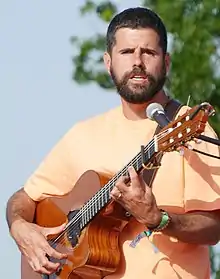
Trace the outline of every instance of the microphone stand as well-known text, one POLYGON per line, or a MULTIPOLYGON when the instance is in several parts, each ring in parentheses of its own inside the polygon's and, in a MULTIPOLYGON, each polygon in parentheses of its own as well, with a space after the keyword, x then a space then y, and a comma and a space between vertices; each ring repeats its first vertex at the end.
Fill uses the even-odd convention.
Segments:
MULTIPOLYGON (((211 138, 203 135, 199 135, 201 136, 195 137, 197 138, 210 143, 215 145, 220 146, 220 140, 211 138)), ((194 148, 191 150, 201 154, 217 159, 220 159, 220 156, 218 156, 210 154, 207 153, 194 148)))
POLYGON ((203 135, 199 135, 197 138, 207 142, 211 143, 215 145, 220 146, 220 140, 218 139, 211 138, 207 136, 203 135))

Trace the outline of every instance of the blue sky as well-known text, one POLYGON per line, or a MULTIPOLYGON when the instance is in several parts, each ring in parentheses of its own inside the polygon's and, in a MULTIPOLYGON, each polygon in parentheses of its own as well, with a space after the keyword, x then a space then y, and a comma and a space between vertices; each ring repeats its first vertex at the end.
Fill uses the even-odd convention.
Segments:
MULTIPOLYGON (((27 1, 23 0, 17 1, 8 0, 0 2, 0 34, 1 39, 0 50, 0 92, 1 96, 0 109, 1 138, 0 163, 1 171, 0 182, 2 193, 0 197, 1 211, 0 217, 1 239, 1 249, 0 258, 1 266, 5 267, 1 272, 1 278, 11 278, 16 279, 20 278, 20 255, 15 244, 9 235, 5 220, 5 207, 8 197, 21 186, 35 169, 44 157, 65 132, 77 121, 102 112, 119 104, 118 96, 112 92, 105 92, 94 84, 79 86, 71 80, 73 48, 69 40, 72 35, 79 35, 85 37, 92 35, 97 31, 105 31, 106 26, 99 21, 94 15, 84 18, 79 15, 79 4, 84 2, 69 0, 63 1, 49 0, 27 1)), ((120 8, 128 7, 136 1, 117 1, 120 8)))
MULTIPOLYGON (((0 91, 1 96, 0 109, 1 138, 0 147, 0 165, 1 169, 0 182, 2 193, 0 197, 1 210, 0 214, 1 244, 0 262, 2 267, 1 278, 11 278, 16 279, 20 278, 20 255, 15 244, 9 235, 5 220, 5 206, 9 196, 19 188, 26 180, 53 146, 68 129, 77 121, 105 111, 119 104, 119 99, 116 93, 103 91, 94 84, 79 86, 71 80, 72 68, 71 58, 73 54, 73 48, 69 40, 72 35, 79 35, 83 37, 90 36, 99 30, 105 32, 106 26, 99 21, 94 16, 82 17, 79 14, 79 0, 67 0, 63 1, 49 0, 28 1, 23 0, 17 1, 0 1, 0 91)), ((115 1, 120 9, 140 4, 140 1, 130 0, 115 1)))

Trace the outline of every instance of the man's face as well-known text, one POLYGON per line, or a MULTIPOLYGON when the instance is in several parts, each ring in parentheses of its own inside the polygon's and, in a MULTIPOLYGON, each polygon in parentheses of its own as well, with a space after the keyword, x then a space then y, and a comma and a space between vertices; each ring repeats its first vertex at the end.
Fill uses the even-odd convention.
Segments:
POLYGON ((168 55, 164 57, 162 49, 159 44, 159 36, 154 30, 149 28, 145 29, 137 29, 121 28, 115 33, 116 43, 113 47, 111 56, 108 55, 106 64, 109 72, 114 82, 120 96, 127 102, 137 104, 141 104, 149 101, 157 92, 161 90, 164 85, 169 61, 168 60, 168 55))

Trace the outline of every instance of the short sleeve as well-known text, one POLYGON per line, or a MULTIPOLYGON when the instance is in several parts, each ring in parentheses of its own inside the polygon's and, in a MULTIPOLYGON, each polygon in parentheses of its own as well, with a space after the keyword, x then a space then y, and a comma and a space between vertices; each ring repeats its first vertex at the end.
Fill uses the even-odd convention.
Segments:
MULTIPOLYGON (((205 210, 208 211, 220 209, 220 160, 215 158, 210 157, 191 150, 187 150, 183 158, 182 165, 183 169, 184 189, 184 197, 185 211, 205 210)), ((220 150, 219 146, 209 143, 202 141, 199 143, 192 142, 192 146, 193 148, 206 153, 220 157, 220 150)), ((207 125, 205 129, 204 135, 213 138, 217 139, 217 137, 210 125, 207 125)))
POLYGON ((76 174, 74 171, 74 162, 77 160, 74 157, 74 149, 77 148, 77 126, 72 127, 54 147, 49 153, 36 170, 30 177, 25 184, 23 188, 26 193, 35 201, 39 201, 51 196, 58 196, 63 195, 71 191, 76 180, 77 179, 76 174))

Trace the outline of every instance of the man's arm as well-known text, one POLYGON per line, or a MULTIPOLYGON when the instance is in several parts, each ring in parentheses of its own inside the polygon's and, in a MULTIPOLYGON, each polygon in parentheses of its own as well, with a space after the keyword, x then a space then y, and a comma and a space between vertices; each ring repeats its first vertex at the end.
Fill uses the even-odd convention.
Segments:
POLYGON ((8 201, 7 205, 6 214, 7 222, 10 230, 12 225, 16 220, 23 221, 32 222, 34 217, 36 206, 36 202, 33 200, 27 195, 23 189, 20 189, 12 195, 8 201))
POLYGON ((220 239, 220 211, 215 211, 205 212, 197 211, 199 212, 186 213, 182 215, 170 214, 171 218, 171 223, 162 231, 168 235, 174 237, 183 242, 192 244, 209 245, 214 245, 218 243, 220 239))
POLYGON ((27 195, 23 189, 21 189, 13 194, 9 200, 8 199, 6 214, 8 225, 12 236, 16 242, 23 255, 26 256, 28 262, 34 271, 43 274, 51 274, 57 270, 60 266, 59 261, 58 263, 50 262, 46 255, 58 259, 65 259, 68 255, 60 253, 54 249, 50 246, 46 239, 47 235, 52 234, 56 234, 62 232, 64 228, 64 224, 58 227, 52 228, 46 228, 40 227, 32 223, 34 217, 36 206, 36 202, 27 195))
MULTIPOLYGON (((138 176, 133 167, 129 167, 128 171, 130 176, 131 184, 126 184, 128 177, 120 177, 116 183, 111 193, 112 198, 118 202, 140 222, 146 225, 146 228, 157 228, 161 221, 162 215, 156 203, 156 201, 151 189, 145 185, 145 183, 142 178, 138 176)), ((171 220, 167 227, 163 229, 163 233, 173 237, 183 242, 200 245, 215 245, 220 239, 220 210, 213 211, 196 211, 188 213, 184 213, 183 215, 170 213, 171 220)))
POLYGON ((61 226, 49 228, 47 227, 41 227, 33 222, 37 204, 45 198, 59 195, 63 195, 71 190, 76 180, 76 174, 74 171, 74 164, 75 160, 73 160, 74 148, 78 148, 78 136, 81 137, 78 133, 76 128, 72 128, 54 147, 27 181, 22 189, 15 193, 8 201, 6 213, 7 220, 11 235, 21 252, 26 258, 33 270, 39 273, 50 274, 57 270, 60 265, 60 261, 56 263, 49 261, 48 256, 58 260, 66 258, 68 255, 58 252, 56 249, 52 248, 47 240, 48 235, 56 235, 62 232, 65 228, 66 224, 62 224, 61 226))

